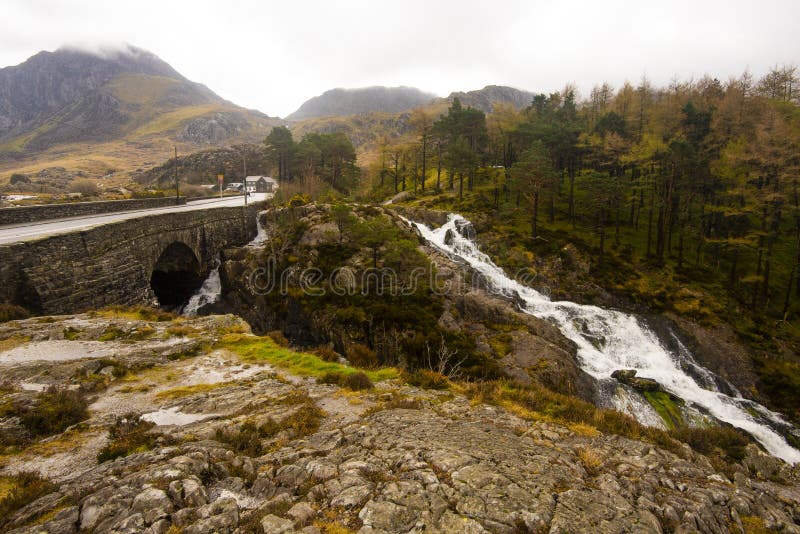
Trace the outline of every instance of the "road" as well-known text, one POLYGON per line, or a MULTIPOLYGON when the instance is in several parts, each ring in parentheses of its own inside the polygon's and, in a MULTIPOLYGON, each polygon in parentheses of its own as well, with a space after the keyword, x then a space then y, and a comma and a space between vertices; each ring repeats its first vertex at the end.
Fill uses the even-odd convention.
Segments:
MULTIPOLYGON (((170 206, 78 217, 47 220, 17 225, 10 225, 0 226, 0 245, 32 240, 47 236, 72 232, 115 222, 165 213, 193 211, 224 207, 242 206, 245 202, 242 196, 218 198, 192 201, 184 205, 170 206)), ((272 195, 261 193, 251 195, 248 199, 249 203, 265 200, 272 195)))

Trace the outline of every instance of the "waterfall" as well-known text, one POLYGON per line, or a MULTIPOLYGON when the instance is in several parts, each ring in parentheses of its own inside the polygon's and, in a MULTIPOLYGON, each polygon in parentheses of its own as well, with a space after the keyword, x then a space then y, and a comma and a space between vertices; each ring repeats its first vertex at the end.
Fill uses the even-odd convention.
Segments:
POLYGON ((188 316, 195 316, 200 308, 208 304, 214 303, 220 298, 221 292, 221 283, 219 271, 221 263, 219 259, 215 259, 214 266, 200 288, 196 290, 181 310, 181 314, 188 316))
MULTIPOLYGON (((567 301, 552 301, 546 296, 510 278, 481 251, 470 237, 474 234, 471 223, 459 215, 451 214, 447 223, 434 231, 423 224, 409 221, 431 245, 448 254, 461 259, 487 280, 493 291, 518 300, 523 311, 536 317, 552 321, 565 336, 576 343, 578 363, 584 371, 600 381, 611 381, 611 372, 621 369, 635 369, 638 376, 656 380, 665 390, 682 399, 689 406, 748 432, 772 454, 790 463, 800 462, 800 451, 792 447, 772 426, 790 428, 789 424, 777 414, 754 402, 737 395, 730 397, 712 385, 714 374, 696 363, 685 347, 681 347, 682 354, 671 353, 661 342, 656 334, 633 315, 589 305, 582 305, 567 301), (689 364, 703 380, 703 386, 681 369, 681 363, 689 364)), ((653 424, 651 411, 644 411, 641 417, 629 396, 622 395, 616 402, 617 408, 633 414, 644 424, 653 424)))
POLYGON ((257 234, 254 238, 247 246, 261 246, 265 242, 267 238, 267 234, 265 226, 262 223, 261 217, 265 215, 267 211, 263 211, 258 213, 256 218, 257 222, 257 234))

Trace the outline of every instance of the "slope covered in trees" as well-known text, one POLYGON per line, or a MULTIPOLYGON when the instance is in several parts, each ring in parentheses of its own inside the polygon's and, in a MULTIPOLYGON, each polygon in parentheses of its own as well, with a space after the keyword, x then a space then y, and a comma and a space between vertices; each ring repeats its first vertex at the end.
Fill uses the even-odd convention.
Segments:
POLYGON ((370 167, 370 198, 385 198, 403 190, 415 193, 417 204, 480 215, 488 228, 504 241, 493 250, 498 258, 517 268, 532 265, 525 254, 543 255, 556 253, 569 242, 591 251, 593 279, 650 310, 663 311, 707 325, 728 323, 752 350, 760 394, 769 396, 777 407, 797 418, 800 398, 800 285, 797 280, 800 268, 800 119, 798 77, 794 67, 775 68, 759 81, 747 73, 724 82, 708 77, 657 88, 647 79, 615 89, 606 84, 595 87, 587 99, 581 100, 572 86, 551 95, 538 94, 524 111, 500 104, 488 116, 455 100, 447 112, 437 117, 417 109, 411 122, 412 135, 400 142, 383 141, 370 167))

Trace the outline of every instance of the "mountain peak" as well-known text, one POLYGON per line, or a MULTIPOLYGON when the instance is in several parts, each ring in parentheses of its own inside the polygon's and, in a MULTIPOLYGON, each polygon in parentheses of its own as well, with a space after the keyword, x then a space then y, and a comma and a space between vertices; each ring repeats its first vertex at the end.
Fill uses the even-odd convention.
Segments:
POLYGON ((530 105, 534 97, 534 93, 507 86, 493 85, 488 85, 481 89, 465 92, 453 92, 446 99, 450 101, 458 98, 463 105, 470 106, 481 110, 489 114, 493 109, 494 105, 498 103, 508 103, 518 109, 522 109, 530 105))
POLYGON ((361 88, 338 88, 329 90, 318 96, 311 98, 301 105, 299 109, 286 118, 292 120, 341 115, 352 115, 369 112, 384 112, 393 113, 405 111, 429 102, 437 97, 430 93, 426 93, 416 88, 404 86, 394 87, 372 86, 361 88))

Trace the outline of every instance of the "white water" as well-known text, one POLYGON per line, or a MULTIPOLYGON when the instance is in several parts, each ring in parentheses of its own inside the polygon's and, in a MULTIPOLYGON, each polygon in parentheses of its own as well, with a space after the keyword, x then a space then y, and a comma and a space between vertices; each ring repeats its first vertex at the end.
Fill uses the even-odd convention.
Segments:
MULTIPOLYGON (((552 301, 544 295, 511 279, 468 239, 458 231, 470 222, 459 215, 451 214, 447 223, 434 231, 422 224, 411 222, 432 245, 463 260, 487 279, 493 290, 503 295, 521 298, 523 311, 540 318, 552 320, 566 337, 577 344, 579 363, 584 371, 598 379, 608 379, 613 371, 620 369, 635 369, 638 376, 655 379, 668 391, 681 398, 687 403, 703 408, 716 418, 748 432, 772 454, 790 463, 800 463, 800 451, 790 446, 782 436, 747 412, 745 406, 778 425, 788 425, 780 416, 751 401, 703 388, 680 368, 678 356, 670 353, 661 343, 656 335, 633 316, 617 311, 565 301, 552 301)), ((630 406, 617 406, 622 410, 630 406)), ((647 417, 641 423, 648 424, 647 417)))
POLYGON ((221 292, 221 283, 219 271, 220 265, 219 260, 216 260, 215 265, 202 285, 190 298, 186 305, 181 310, 182 314, 188 316, 195 316, 200 308, 208 304, 214 303, 220 298, 221 292))
MULTIPOLYGON (((221 295, 221 282, 219 272, 221 262, 217 259, 213 268, 200 288, 192 295, 187 303, 181 310, 182 314, 188 316, 195 316, 200 308, 204 306, 218 301, 221 295)), ((266 212, 260 212, 257 216, 257 236, 246 246, 260 246, 267 240, 267 233, 265 228, 261 221, 261 215, 266 212)))
POLYGON ((261 246, 267 239, 267 234, 266 229, 261 221, 261 216, 267 212, 263 211, 258 213, 256 218, 257 222, 257 234, 253 240, 247 246, 261 246))

